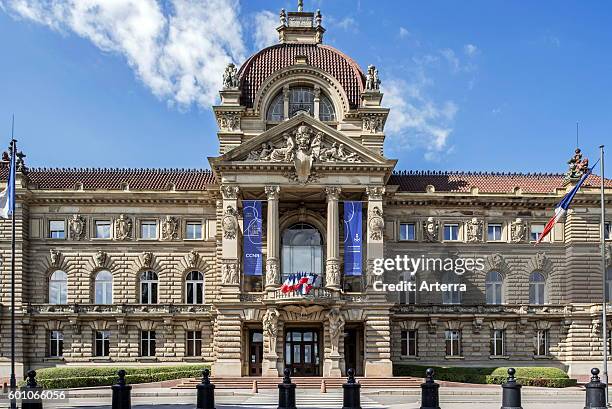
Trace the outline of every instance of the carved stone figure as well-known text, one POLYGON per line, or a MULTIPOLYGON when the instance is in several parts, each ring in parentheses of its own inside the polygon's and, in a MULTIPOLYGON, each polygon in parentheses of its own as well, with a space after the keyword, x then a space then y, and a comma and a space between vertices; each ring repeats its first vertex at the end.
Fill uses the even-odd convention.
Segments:
POLYGON ((535 256, 535 264, 537 269, 541 270, 544 268, 547 261, 547 259, 546 254, 542 252, 538 252, 535 256))
POLYGON ((366 189, 366 194, 368 195, 368 199, 371 200, 375 200, 379 201, 382 200, 383 196, 384 195, 386 190, 384 186, 367 186, 366 189))
POLYGON ((589 168, 589 162, 587 157, 583 159, 583 155, 580 149, 576 148, 575 152, 572 158, 568 162, 568 170, 565 175, 565 180, 576 180, 580 179, 589 168))
POLYGON ((504 260, 503 256, 499 253, 495 253, 490 256, 490 263, 492 268, 500 269, 499 268, 504 264, 504 260))
POLYGON ((229 63, 226 67, 223 76, 223 89, 234 89, 239 87, 238 72, 237 68, 233 63, 229 63))
POLYGON ((237 198, 239 190, 239 187, 234 185, 222 185, 220 189, 222 194, 223 199, 232 200, 238 199, 237 198))
POLYGON ((61 252, 57 250, 51 249, 50 252, 50 258, 51 266, 56 267, 56 268, 59 267, 61 258, 61 252))
POLYGON ((327 260, 326 269, 326 287, 339 287, 340 283, 340 269, 337 260, 327 260))
POLYGON ((278 260, 274 259, 266 259, 266 285, 270 286, 271 285, 275 285, 279 283, 279 273, 278 260))
POLYGON ((287 22, 287 18, 285 9, 283 8, 282 8, 279 15, 280 25, 285 26, 287 22))
POLYGON ((188 263, 191 268, 195 268, 198 263, 199 259, 199 253, 195 250, 191 250, 188 255, 188 263))
POLYGON ((516 220, 511 223, 510 228, 511 241, 514 243, 519 243, 524 241, 526 237, 526 233, 527 229, 526 225, 521 218, 517 218, 516 220))
POLYGON ((423 232, 425 241, 430 242, 434 242, 438 241, 439 229, 439 222, 432 217, 428 217, 426 221, 423 222, 423 232))
POLYGON ((86 226, 86 222, 85 218, 75 213, 69 220, 70 237, 74 240, 82 240, 85 236, 86 226))
POLYGON ((363 117, 363 130, 371 133, 382 132, 383 120, 383 118, 379 116, 368 115, 363 117))
POLYGON ((365 87, 367 91, 378 91, 380 88, 380 84, 381 82, 378 75, 378 71, 374 65, 369 65, 368 68, 366 76, 366 87, 365 87))
POLYGON ((272 308, 267 310, 267 311, 263 318, 262 323, 264 334, 268 337, 269 353, 272 355, 276 355, 276 348, 278 332, 278 321, 280 314, 275 308, 272 308))
POLYGON ((374 206, 369 213, 369 219, 368 224, 370 231, 370 238, 373 240, 382 240, 383 236, 384 226, 384 220, 382 216, 382 210, 378 206, 374 206))
POLYGON ((178 238, 179 221, 176 217, 166 216, 162 224, 162 240, 174 240, 178 238))
POLYGON ((115 222, 115 236, 117 240, 130 240, 132 233, 132 220, 128 217, 122 214, 121 214, 115 222))
POLYGON ((236 209, 228 205, 226 208, 224 215, 222 219, 222 227, 224 234, 224 238, 229 239, 235 239, 237 235, 238 227, 238 220, 237 218, 238 214, 236 209))
POLYGON ((337 307, 333 307, 327 315, 329 326, 330 344, 331 342, 332 354, 337 355, 339 352, 339 344, 340 338, 343 333, 344 328, 346 321, 337 307))
POLYGON ((238 264, 234 261, 229 261, 231 262, 226 262, 222 264, 222 284, 239 284, 238 264))
POLYGON ((222 131, 227 131, 232 132, 240 129, 240 114, 237 112, 225 112, 217 114, 217 120, 219 127, 222 131))
POLYGON ((320 9, 317 9, 315 15, 315 25, 316 27, 320 27, 322 22, 322 17, 320 9))
POLYGON ((96 266, 100 268, 105 266, 107 257, 107 253, 102 251, 99 251, 95 254, 94 259, 96 266))
POLYGON ((466 223, 467 231, 467 241, 471 243, 483 242, 483 224, 482 220, 478 220, 477 218, 473 218, 466 223))
POLYGON ((147 268, 151 268, 153 263, 153 253, 151 252, 143 252, 143 267, 147 268))

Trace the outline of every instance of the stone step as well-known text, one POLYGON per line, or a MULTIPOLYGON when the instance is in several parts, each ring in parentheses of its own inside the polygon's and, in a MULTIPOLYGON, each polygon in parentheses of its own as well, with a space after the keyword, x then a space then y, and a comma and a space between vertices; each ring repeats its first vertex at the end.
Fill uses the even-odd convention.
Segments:
MULTIPOLYGON (((254 381, 257 381, 257 385, 259 389, 276 389, 278 384, 282 382, 282 378, 264 377, 242 377, 238 378, 211 378, 211 381, 217 389, 251 389, 254 381)), ((363 388, 391 388, 395 389, 404 388, 418 388, 423 381, 423 378, 407 377, 392 377, 388 378, 357 378, 357 381, 361 384, 363 388)), ((346 378, 299 377, 293 377, 292 382, 296 384, 298 389, 320 389, 322 380, 325 380, 326 388, 341 388, 342 384, 346 382, 346 378)), ((177 389, 192 389, 202 381, 198 378, 191 378, 189 379, 184 379, 173 387, 177 389)))

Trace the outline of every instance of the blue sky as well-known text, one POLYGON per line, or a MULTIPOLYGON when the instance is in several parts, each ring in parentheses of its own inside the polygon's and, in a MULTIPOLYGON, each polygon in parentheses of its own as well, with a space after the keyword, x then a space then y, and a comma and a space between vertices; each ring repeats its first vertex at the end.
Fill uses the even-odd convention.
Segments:
MULTIPOLYGON (((326 33, 324 42, 340 49, 355 59, 362 68, 374 63, 379 69, 385 93, 384 103, 393 110, 387 126, 386 156, 400 159, 397 169, 417 169, 563 172, 574 148, 576 121, 580 122, 580 144, 591 159, 597 155, 597 145, 612 141, 612 75, 612 31, 609 26, 612 8, 609 2, 411 1, 305 0, 305 10, 321 9, 326 33)), ((16 116, 16 135, 31 167, 207 167, 207 156, 217 155, 216 124, 209 105, 214 103, 222 69, 227 61, 240 62, 263 45, 273 43, 279 8, 295 9, 297 1, 177 0, 124 0, 117 6, 107 0, 89 0, 98 6, 88 10, 70 0, 59 0, 52 4, 30 0, 0 0, 0 93, 0 131, 8 144, 11 114, 16 116)))

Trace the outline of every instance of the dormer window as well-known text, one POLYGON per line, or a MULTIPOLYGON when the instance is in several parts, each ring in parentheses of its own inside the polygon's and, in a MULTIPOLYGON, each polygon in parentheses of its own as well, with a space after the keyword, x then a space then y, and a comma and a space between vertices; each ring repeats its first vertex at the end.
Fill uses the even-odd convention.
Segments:
POLYGON ((302 86, 296 86, 284 91, 279 92, 274 98, 268 109, 267 116, 267 120, 278 122, 292 117, 300 113, 305 113, 323 121, 335 121, 336 117, 334 107, 330 99, 319 90, 312 87, 302 86), (284 92, 286 92, 286 98, 284 92))

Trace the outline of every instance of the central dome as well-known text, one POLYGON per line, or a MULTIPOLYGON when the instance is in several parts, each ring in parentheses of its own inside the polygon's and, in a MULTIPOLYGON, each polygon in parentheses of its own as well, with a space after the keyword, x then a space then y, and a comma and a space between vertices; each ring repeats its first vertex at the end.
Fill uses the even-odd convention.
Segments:
POLYGON ((365 76, 356 63, 342 52, 330 46, 321 44, 290 44, 284 43, 265 48, 252 56, 241 66, 239 73, 240 84, 242 92, 241 104, 252 109, 255 96, 264 81, 275 72, 294 65, 297 56, 306 56, 309 65, 322 70, 337 80, 342 86, 347 96, 351 108, 358 108, 360 100, 360 95, 364 88, 365 76))

